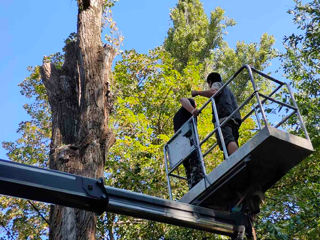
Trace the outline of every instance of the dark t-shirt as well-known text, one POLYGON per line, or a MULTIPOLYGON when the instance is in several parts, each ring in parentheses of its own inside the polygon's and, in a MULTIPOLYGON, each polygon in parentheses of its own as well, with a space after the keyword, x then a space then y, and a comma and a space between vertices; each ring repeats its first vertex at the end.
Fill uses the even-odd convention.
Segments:
MULTIPOLYGON (((218 112, 219 119, 228 117, 232 112, 238 108, 238 107, 235 96, 234 95, 229 88, 229 87, 226 86, 219 95, 215 97, 217 110, 218 112)), ((241 118, 239 110, 237 111, 236 111, 232 118, 236 120, 240 126, 241 120, 241 118)), ((215 119, 214 114, 212 111, 213 117, 212 121, 215 122, 215 119)))
MULTIPOLYGON (((174 126, 174 131, 177 132, 182 125, 193 115, 189 112, 183 107, 181 107, 174 116, 173 120, 174 126)), ((194 108, 195 106, 195 102, 192 98, 188 98, 189 101, 194 108)))

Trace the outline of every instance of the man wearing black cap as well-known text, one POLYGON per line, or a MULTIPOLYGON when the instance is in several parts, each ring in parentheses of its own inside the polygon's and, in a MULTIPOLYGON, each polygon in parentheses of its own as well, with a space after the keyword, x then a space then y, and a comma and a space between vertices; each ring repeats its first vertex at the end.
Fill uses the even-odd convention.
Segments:
MULTIPOLYGON (((174 126, 174 132, 176 132, 181 128, 183 124, 189 120, 192 116, 196 117, 199 113, 198 109, 196 108, 196 104, 193 98, 182 98, 181 97, 180 102, 182 106, 177 112, 174 116, 173 120, 174 126)), ((193 152, 184 162, 183 160, 183 164, 185 168, 188 184, 189 189, 190 189, 198 183, 204 176, 199 156, 196 152, 193 152)))
MULTIPOLYGON (((229 155, 235 152, 238 148, 239 128, 241 123, 241 119, 240 112, 236 111, 228 122, 221 127, 222 132, 226 147, 229 155)), ((237 102, 235 97, 229 88, 226 86, 215 98, 218 115, 220 123, 229 116, 232 112, 238 108, 237 102)), ((199 91, 194 90, 191 92, 193 97, 198 96, 202 96, 210 98, 222 87, 222 80, 220 74, 216 72, 211 72, 207 78, 207 82, 209 86, 209 90, 199 91)), ((218 134, 216 134, 218 143, 221 150, 222 148, 221 142, 218 134)), ((213 118, 212 120, 215 124, 216 120, 213 113, 213 118)))

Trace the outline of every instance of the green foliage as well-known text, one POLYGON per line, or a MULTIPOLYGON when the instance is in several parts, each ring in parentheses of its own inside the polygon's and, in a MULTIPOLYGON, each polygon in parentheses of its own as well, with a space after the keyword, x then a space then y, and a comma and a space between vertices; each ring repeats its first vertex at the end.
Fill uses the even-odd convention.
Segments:
MULTIPOLYGON (((237 42, 236 49, 231 49, 223 39, 226 27, 235 26, 235 21, 224 16, 224 10, 217 8, 210 13, 210 20, 205 13, 202 4, 199 0, 189 0, 187 1, 179 1, 176 7, 171 12, 170 16, 173 22, 173 27, 169 29, 167 38, 165 39, 164 48, 170 55, 173 59, 173 67, 180 72, 190 63, 198 64, 202 64, 201 76, 205 78, 208 73, 212 71, 217 71, 226 79, 230 78, 243 64, 247 64, 251 65, 257 69, 262 70, 270 64, 269 60, 275 57, 276 53, 273 48, 274 38, 265 33, 262 36, 259 44, 255 43, 247 44, 243 42, 237 42)), ((249 79, 248 74, 241 74, 236 81, 231 87, 240 102, 247 97, 251 89, 251 85, 247 84, 249 79)), ((270 89, 272 85, 265 85, 266 83, 259 85, 261 79, 256 79, 260 89, 270 89)))
POLYGON ((195 63, 200 63, 210 56, 210 51, 218 47, 221 47, 223 40, 224 29, 235 24, 234 20, 224 17, 224 11, 220 7, 211 12, 210 21, 204 11, 202 4, 199 0, 189 0, 187 1, 179 1, 176 7, 171 11, 170 16, 173 23, 173 27, 169 29, 167 38, 164 43, 165 50, 170 53, 174 60, 174 67, 179 71, 185 68, 189 61, 195 61, 195 63))
POLYGON ((110 8, 114 6, 116 2, 120 1, 118 0, 105 0, 105 8, 110 8))
MULTIPOLYGON (((214 52, 211 56, 209 67, 211 69, 213 69, 218 72, 226 79, 231 78, 234 73, 241 67, 245 64, 248 64, 257 69, 261 71, 270 65, 270 60, 276 56, 276 52, 273 48, 274 38, 265 33, 261 37, 259 44, 255 43, 247 44, 243 42, 237 42, 236 49, 231 49, 226 43, 220 48, 214 51, 214 52)), ((249 92, 252 92, 252 87, 250 83, 248 74, 245 71, 237 77, 234 85, 230 85, 233 91, 238 100, 238 102, 242 102, 248 96, 249 92)), ((259 88, 263 91, 271 88, 272 86, 269 81, 263 81, 260 78, 256 78, 255 80, 259 88)))
MULTIPOLYGON (((203 89, 205 85, 204 77, 207 73, 205 66, 214 66, 226 76, 233 74, 245 61, 259 69, 263 69, 274 55, 272 48, 274 40, 266 34, 262 36, 260 44, 251 44, 239 43, 236 51, 229 48, 222 40, 222 30, 227 26, 221 23, 225 18, 221 9, 217 9, 211 16, 211 26, 199 1, 179 1, 176 9, 172 10, 172 18, 175 26, 170 31, 163 47, 156 48, 147 54, 139 54, 135 50, 125 51, 122 55, 122 60, 116 63, 114 70, 115 85, 113 90, 114 94, 114 113, 110 120, 117 137, 115 145, 111 148, 106 170, 110 174, 108 178, 109 185, 163 198, 168 198, 165 175, 163 147, 173 134, 173 125, 172 118, 180 106, 179 101, 180 97, 189 97, 191 89, 203 89), (192 12, 186 21, 185 8, 192 12), (199 36, 207 41, 204 45, 198 44, 201 40, 199 36), (200 33, 202 28, 211 28, 205 33, 200 33), (222 52, 229 52, 228 57, 223 56, 222 52), (219 46, 223 49, 213 49, 219 46), (182 32, 185 27, 188 31, 182 32)), ((134 219, 124 216, 113 217, 112 213, 110 217, 116 220, 109 222, 108 229, 112 229, 120 239, 203 239, 224 239, 222 237, 193 230, 181 228, 134 219)), ((211 109, 207 108, 198 119, 199 133, 202 138, 208 134, 213 128, 211 120, 212 116, 211 109)), ((213 153, 207 156, 206 165, 209 172, 223 160, 222 152, 216 148, 213 153)), ((240 144, 245 143, 254 133, 248 130, 255 128, 255 123, 249 118, 242 126, 240 130, 241 137, 240 144)), ((187 191, 187 183, 179 181, 173 188, 173 196, 180 196, 187 191)), ((199 107, 206 102, 207 98, 196 98, 199 107)), ((242 92, 242 97, 246 94, 242 92)))
POLYGON ((120 62, 115 66, 114 75, 116 79, 116 87, 119 91, 116 93, 115 114, 112 120, 117 136, 117 141, 111 152, 111 161, 108 165, 117 163, 117 167, 112 167, 111 169, 116 184, 125 184, 130 189, 140 192, 155 194, 162 197, 166 195, 165 180, 162 149, 163 145, 168 139, 168 134, 173 134, 172 123, 172 117, 178 106, 176 103, 181 97, 186 95, 191 88, 191 79, 200 81, 199 76, 194 69, 187 71, 182 75, 169 65, 159 64, 162 58, 166 57, 166 53, 159 50, 152 51, 149 56, 145 54, 139 54, 132 50, 124 53, 120 62), (127 181, 127 177, 136 177, 135 181, 127 181), (123 175, 123 182, 118 181, 119 175, 123 175))
MULTIPOLYGON (((267 66, 268 62, 274 55, 272 48, 274 39, 267 35, 263 35, 259 44, 247 44, 239 42, 235 50, 228 47, 223 38, 226 27, 234 25, 234 21, 225 17, 222 9, 218 8, 210 14, 210 21, 205 14, 202 5, 199 0, 180 1, 171 13, 173 25, 163 46, 157 48, 146 54, 140 54, 133 50, 124 52, 121 60, 115 66, 114 71, 115 85, 112 90, 114 94, 114 109, 110 121, 118 140, 110 150, 110 154, 106 163, 107 185, 131 190, 163 198, 168 198, 163 153, 163 146, 173 134, 172 117, 180 106, 179 101, 180 97, 189 97, 191 89, 204 89, 204 78, 211 69, 221 72, 225 79, 229 77, 244 63, 251 64, 261 70, 267 66)), ((23 136, 15 142, 4 144, 12 160, 39 166, 47 166, 48 144, 51 133, 50 124, 50 113, 44 87, 39 76, 39 67, 31 69, 31 76, 22 83, 22 93, 30 98, 33 102, 24 106, 31 117, 31 121, 23 122, 20 126, 19 131, 23 136)), ((112 239, 116 236, 121 239, 226 239, 226 238, 198 231, 182 228, 111 214, 107 214, 100 217, 97 227, 97 239, 112 239)), ((14 215, 6 214, 0 224, 21 239, 36 238, 42 234, 47 234, 45 224, 26 202, 5 197, 1 204, 4 213, 9 209, 14 215), (29 218, 28 222, 22 227, 20 219, 29 218), (22 209, 12 207, 19 204, 22 209)), ((211 120, 211 112, 209 108, 199 117, 199 133, 203 138, 213 127, 211 120)), ((240 145, 254 134, 248 130, 254 128, 256 124, 249 118, 242 126, 240 130, 240 145)), ((222 161, 222 152, 217 149, 208 157, 207 166, 210 171, 222 161)), ((242 76, 243 88, 238 85, 231 86, 237 95, 238 99, 244 98, 248 93, 244 82, 248 80, 247 76, 242 76)), ((173 191, 178 196, 188 189, 186 183, 178 182, 173 191)), ((47 57, 60 68, 63 61, 63 56, 59 54, 47 57)), ((108 8, 112 6, 115 1, 108 1, 106 18, 110 20, 107 24, 112 25, 113 21, 108 8)), ((121 38, 111 36, 107 40, 119 47, 121 38)), ((46 205, 39 205, 43 216, 48 217, 48 210, 46 205)), ((197 103, 200 107, 208 99, 202 98, 196 98, 197 103)), ((75 39, 74 33, 67 39, 66 43, 75 39)), ((111 32, 117 32, 116 26, 111 32)), ((262 87, 269 89, 267 85, 262 87)))
POLYGON ((320 47, 320 14, 319 10, 320 2, 315 0, 303 5, 301 1, 295 1, 296 5, 295 9, 289 12, 294 15, 294 21, 302 32, 301 34, 293 34, 285 38, 285 44, 286 52, 283 56, 284 65, 283 65, 286 75, 293 80, 294 87, 299 91, 296 97, 302 112, 306 119, 308 130, 313 138, 314 144, 318 145, 320 136, 319 126, 320 118, 320 96, 319 77, 320 71, 319 65, 320 63, 320 55, 319 51, 320 47))
MULTIPOLYGON (((39 67, 31 68, 30 66, 29 71, 31 72, 30 76, 23 81, 20 85, 21 89, 21 94, 32 100, 29 104, 23 106, 30 116, 31 120, 20 123, 18 132, 22 136, 14 142, 4 142, 3 147, 9 151, 8 157, 13 161, 36 166, 46 167, 48 163, 49 140, 51 135, 51 130, 50 111, 45 89, 40 78, 39 67)), ((40 239, 48 234, 48 226, 43 217, 48 219, 49 208, 47 204, 37 202, 33 203, 20 199, 2 196, 0 199, 0 212, 1 226, 9 233, 5 239, 40 239), (37 208, 35 210, 32 204, 37 208)))
POLYGON ((319 239, 320 235, 320 183, 320 179, 319 175, 320 169, 320 156, 319 152, 320 146, 320 107, 319 61, 320 33, 320 2, 315 0, 304 4, 300 1, 295 1, 296 5, 295 9, 288 12, 294 15, 294 21, 298 26, 300 33, 291 35, 285 38, 285 45, 286 51, 282 56, 284 71, 287 77, 292 80, 295 91, 295 96, 302 114, 314 146, 315 152, 295 168, 270 191, 267 196, 267 204, 264 206, 258 230, 261 239, 319 239))
MULTIPOLYGON (((179 107, 178 101, 181 97, 189 95, 191 89, 202 86, 200 74, 201 65, 189 64, 181 74, 172 67, 173 61, 166 52, 159 48, 147 54, 139 54, 133 50, 124 52, 122 60, 117 63, 114 70, 114 76, 116 80, 116 100, 114 104, 114 114, 111 121, 118 140, 111 149, 106 171, 111 173, 108 183, 116 187, 124 188, 150 195, 167 198, 167 192, 163 152, 163 147, 173 133, 172 117, 179 107)), ((132 239, 135 235, 135 239, 161 239, 160 236, 166 239, 183 239, 183 234, 178 238, 175 234, 179 228, 161 224, 133 219, 123 216, 119 216, 116 221, 112 223, 117 233, 121 239, 132 239)), ((192 235, 187 234, 184 230, 178 230, 189 236, 205 236, 205 233, 188 230, 192 235)), ((181 191, 182 186, 176 191, 181 191)))

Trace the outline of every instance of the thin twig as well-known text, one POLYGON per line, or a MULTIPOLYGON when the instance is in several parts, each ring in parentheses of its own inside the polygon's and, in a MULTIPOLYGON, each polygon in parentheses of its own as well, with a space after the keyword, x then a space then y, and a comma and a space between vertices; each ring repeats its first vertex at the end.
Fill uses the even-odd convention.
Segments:
POLYGON ((7 232, 7 236, 11 237, 9 238, 12 239, 14 240, 15 239, 12 234, 7 228, 2 221, 0 222, 2 226, 5 230, 7 232))
POLYGON ((43 216, 38 208, 29 200, 28 201, 31 205, 37 212, 44 221, 49 225, 50 225, 48 220, 43 216))

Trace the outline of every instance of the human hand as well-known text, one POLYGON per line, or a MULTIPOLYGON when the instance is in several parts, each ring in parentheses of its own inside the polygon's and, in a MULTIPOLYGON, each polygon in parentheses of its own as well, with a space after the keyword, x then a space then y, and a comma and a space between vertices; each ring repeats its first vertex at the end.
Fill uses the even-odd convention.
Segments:
POLYGON ((199 110, 195 108, 194 108, 191 114, 195 117, 197 117, 199 114, 199 110))
POLYGON ((198 91, 194 90, 192 90, 191 93, 192 97, 194 97, 198 95, 198 91))
POLYGON ((212 95, 217 94, 215 93, 219 90, 215 89, 210 90, 212 91, 212 95))

